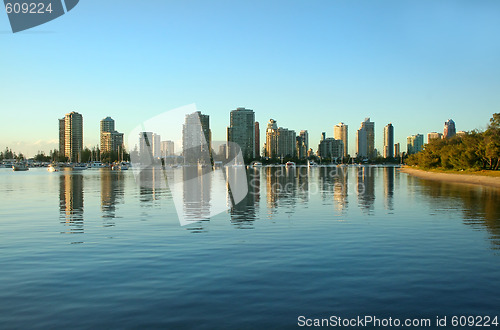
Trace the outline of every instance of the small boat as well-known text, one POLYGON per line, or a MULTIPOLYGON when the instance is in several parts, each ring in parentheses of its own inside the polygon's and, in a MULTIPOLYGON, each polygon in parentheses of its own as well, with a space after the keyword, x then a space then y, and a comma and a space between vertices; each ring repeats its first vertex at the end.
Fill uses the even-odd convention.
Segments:
POLYGON ((93 161, 92 163, 91 161, 89 168, 92 169, 104 168, 106 166, 99 161, 93 161))
POLYGON ((74 164, 72 167, 73 170, 86 170, 87 168, 86 164, 74 164))
POLYGON ((28 171, 29 169, 27 165, 23 163, 17 163, 12 166, 13 171, 28 171))
POLYGON ((290 161, 286 163, 286 166, 289 167, 294 167, 296 164, 293 162, 290 161))
POLYGON ((120 165, 120 170, 127 170, 129 169, 129 165, 125 162, 122 162, 120 165))
POLYGON ((254 167, 262 167, 262 163, 260 162, 255 162, 251 165, 254 167))
POLYGON ((53 164, 52 164, 48 166, 48 171, 51 172, 56 172, 60 170, 58 166, 53 164))

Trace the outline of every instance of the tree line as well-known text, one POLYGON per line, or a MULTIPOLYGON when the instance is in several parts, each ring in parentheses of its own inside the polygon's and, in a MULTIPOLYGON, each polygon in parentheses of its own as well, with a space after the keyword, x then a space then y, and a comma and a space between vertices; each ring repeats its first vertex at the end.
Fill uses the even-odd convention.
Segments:
MULTIPOLYGON (((81 151, 81 162, 85 163, 92 161, 100 161, 104 163, 111 163, 119 160, 128 161, 130 160, 130 155, 126 152, 123 153, 123 160, 121 153, 115 152, 100 152, 99 148, 92 148, 92 150, 86 147, 81 151)), ((36 155, 33 158, 34 161, 39 162, 66 162, 70 160, 64 155, 60 154, 58 150, 51 150, 48 155, 42 151, 38 151, 36 155)), ((21 161, 26 159, 22 153, 17 154, 7 147, 4 151, 0 152, 0 161, 5 160, 14 160, 21 161)))
POLYGON ((468 132, 464 135, 443 139, 435 139, 426 144, 421 152, 409 156, 406 162, 409 165, 416 165, 426 169, 438 168, 456 170, 480 170, 484 169, 489 170, 498 170, 500 167, 500 113, 494 113, 486 130, 482 132, 475 130, 468 132))

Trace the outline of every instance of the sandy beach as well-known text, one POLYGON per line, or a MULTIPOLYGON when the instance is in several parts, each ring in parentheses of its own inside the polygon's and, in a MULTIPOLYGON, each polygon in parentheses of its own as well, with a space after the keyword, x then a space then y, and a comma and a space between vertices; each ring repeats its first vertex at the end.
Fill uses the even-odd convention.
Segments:
POLYGON ((452 183, 471 184, 488 186, 493 187, 500 188, 500 177, 491 177, 478 175, 464 174, 442 173, 430 172, 409 167, 400 167, 400 172, 406 173, 423 179, 440 181, 452 183))

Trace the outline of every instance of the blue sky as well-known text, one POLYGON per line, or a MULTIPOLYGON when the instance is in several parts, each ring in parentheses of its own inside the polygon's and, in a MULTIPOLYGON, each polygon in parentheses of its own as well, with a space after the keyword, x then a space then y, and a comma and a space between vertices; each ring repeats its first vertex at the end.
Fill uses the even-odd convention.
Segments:
POLYGON ((333 126, 341 121, 349 125, 349 150, 354 153, 355 133, 364 117, 370 117, 376 124, 376 146, 381 150, 383 126, 390 122, 394 124, 396 140, 405 148, 407 135, 443 130, 444 121, 453 117, 459 131, 485 127, 492 113, 500 111, 500 2, 495 1, 237 1, 84 0, 69 13, 53 21, 25 32, 12 35, 6 13, 0 13, 0 111, 2 115, 0 130, 0 148, 7 146, 29 155, 57 147, 58 132, 57 119, 72 111, 83 113, 85 146, 98 145, 99 121, 106 116, 114 117, 118 130, 127 133, 140 123, 158 114, 187 104, 196 103, 199 110, 210 115, 214 140, 225 140, 230 110, 241 106, 254 109, 263 129, 270 118, 277 120, 279 125, 298 131, 308 129, 311 145, 315 150, 322 131, 333 137, 333 126))

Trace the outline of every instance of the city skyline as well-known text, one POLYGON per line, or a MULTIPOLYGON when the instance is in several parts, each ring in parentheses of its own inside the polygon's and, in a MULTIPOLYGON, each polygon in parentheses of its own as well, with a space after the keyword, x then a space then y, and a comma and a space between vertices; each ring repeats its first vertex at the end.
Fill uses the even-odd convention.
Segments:
MULTIPOLYGON (((370 117, 380 126, 391 121, 395 126, 395 141, 404 144, 407 136, 415 133, 442 132, 442 122, 453 117, 459 130, 485 129, 491 114, 498 111, 500 78, 500 69, 497 64, 500 44, 494 42, 500 23, 495 14, 500 10, 500 2, 486 1, 476 4, 461 2, 424 3, 413 1, 403 3, 394 1, 349 3, 322 1, 311 3, 277 1, 269 4, 254 2, 229 3, 215 2, 211 5, 196 0, 192 4, 143 2, 139 16, 135 4, 111 0, 96 7, 96 2, 82 2, 74 13, 26 32, 0 35, 7 52, 2 52, 0 64, 5 79, 0 83, 0 108, 6 122, 15 121, 19 113, 27 114, 23 134, 13 126, 4 125, 0 131, 0 145, 31 156, 40 150, 58 149, 58 137, 54 132, 54 118, 72 111, 83 113, 88 124, 84 126, 85 147, 99 145, 99 121, 107 114, 120 122, 120 132, 127 134, 138 124, 156 115, 183 105, 195 103, 202 112, 210 114, 215 140, 226 140, 227 110, 242 106, 256 110, 256 121, 266 124, 271 117, 296 132, 306 129, 310 132, 309 146, 317 146, 322 132, 331 132, 332 125, 341 121, 351 126, 349 153, 354 154, 355 129, 362 118, 370 117), (188 25, 185 21, 186 15, 194 19, 188 25), (135 17, 132 25, 125 17, 135 17)), ((379 129, 375 135, 375 148, 383 151, 383 135, 379 129)), ((0 31, 10 30, 7 16, 1 15, 0 31)))

